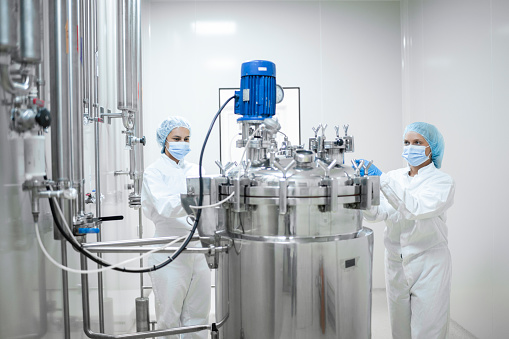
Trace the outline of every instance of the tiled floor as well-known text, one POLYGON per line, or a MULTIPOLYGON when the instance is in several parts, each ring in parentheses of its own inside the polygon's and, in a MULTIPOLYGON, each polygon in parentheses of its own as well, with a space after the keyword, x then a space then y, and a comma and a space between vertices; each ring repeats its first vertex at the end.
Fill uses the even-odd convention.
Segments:
MULTIPOLYGON (((372 295, 372 339, 392 339, 386 297, 385 289, 374 289, 372 295)), ((127 323, 121 329, 122 332, 130 332, 135 331, 135 323, 134 318, 135 314, 131 311, 123 315, 117 307, 115 317, 116 322, 123 322, 127 323)), ((453 320, 451 319, 449 335, 449 339, 478 339, 464 329, 453 320)), ((80 317, 78 315, 76 324, 73 321, 72 338, 87 338, 83 331, 81 322, 79 321, 80 317)), ((62 332, 61 328, 56 329, 50 328, 48 338, 59 337, 62 332), (51 333, 55 333, 54 337, 51 333)), ((151 311, 151 320, 155 320, 155 312, 153 296, 152 293, 150 297, 151 311)), ((134 289, 126 300, 134 300, 138 292, 134 289)), ((214 298, 212 298, 212 307, 210 321, 214 321, 215 316, 214 311, 214 298)), ((98 327, 96 323, 97 319, 93 318, 93 330, 98 327)), ((213 290, 212 295, 215 295, 213 290)))
MULTIPOLYGON (((392 339, 387 304, 385 289, 374 289, 372 295, 372 339, 392 339)), ((450 321, 449 339, 475 339, 477 338, 463 328, 453 320, 450 321)))

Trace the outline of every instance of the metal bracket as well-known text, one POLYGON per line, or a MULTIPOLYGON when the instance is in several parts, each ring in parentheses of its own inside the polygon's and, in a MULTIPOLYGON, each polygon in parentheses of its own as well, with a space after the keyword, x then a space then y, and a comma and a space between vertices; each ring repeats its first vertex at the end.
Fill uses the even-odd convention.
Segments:
POLYGON ((283 215, 287 213, 287 190, 288 184, 286 175, 288 171, 298 163, 294 160, 292 160, 287 166, 283 168, 279 162, 275 161, 274 166, 282 172, 283 176, 284 177, 280 179, 279 184, 279 215, 283 215))
POLYGON ((246 210, 245 207, 245 202, 242 200, 241 191, 243 191, 245 186, 247 186, 248 179, 244 178, 243 179, 239 178, 234 178, 233 181, 233 186, 235 194, 233 197, 233 212, 243 212, 246 210))

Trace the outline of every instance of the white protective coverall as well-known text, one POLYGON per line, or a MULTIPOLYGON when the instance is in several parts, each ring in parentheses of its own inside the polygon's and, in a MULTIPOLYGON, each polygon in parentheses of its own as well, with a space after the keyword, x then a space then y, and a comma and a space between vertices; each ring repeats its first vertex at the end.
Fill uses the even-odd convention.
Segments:
MULTIPOLYGON (((163 268, 150 273, 156 305, 157 329, 163 329, 202 324, 207 324, 210 310, 211 282, 211 274, 203 254, 180 254, 177 259, 163 268)), ((143 184, 141 196, 143 212, 155 225, 155 232, 154 237, 177 236, 188 235, 191 227, 186 221, 186 213, 181 204, 180 193, 187 193, 186 184, 186 176, 198 176, 198 166, 182 160, 177 164, 165 154, 161 154, 160 158, 144 170, 143 184)), ((149 265, 156 265, 166 260, 171 254, 156 253, 150 256, 149 265)), ((181 338, 189 339, 208 338, 207 330, 193 333, 183 334, 181 338)), ((189 243, 190 248, 200 246, 199 241, 189 243)), ((173 339, 180 336, 169 336, 173 339)))
POLYGON ((446 338, 448 334, 451 272, 451 258, 447 243, 446 211, 453 203, 455 187, 453 179, 447 174, 439 170, 432 164, 419 169, 417 176, 410 177, 408 167, 388 172, 380 176, 381 192, 381 204, 363 213, 366 220, 375 222, 384 220, 386 224, 384 236, 385 248, 385 264, 387 295, 393 338, 410 339, 446 338))

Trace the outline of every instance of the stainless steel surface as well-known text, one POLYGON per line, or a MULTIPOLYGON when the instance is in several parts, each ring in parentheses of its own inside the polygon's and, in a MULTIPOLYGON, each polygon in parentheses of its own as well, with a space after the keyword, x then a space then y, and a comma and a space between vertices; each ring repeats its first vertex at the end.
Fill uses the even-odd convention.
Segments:
POLYGON ((305 150, 298 150, 295 152, 295 156, 294 158, 297 162, 300 165, 309 163, 313 163, 315 159, 315 153, 311 151, 305 150))
MULTIPOLYGON (((142 209, 138 209, 138 233, 139 239, 143 239, 143 218, 142 209)), ((144 288, 144 277, 143 273, 141 274, 140 275, 140 282, 139 286, 140 292, 140 297, 144 297, 143 286, 144 288)), ((143 267, 143 258, 140 258, 140 267, 143 267)))
MULTIPOLYGON (((68 7, 70 1, 59 0, 49 3, 50 27, 50 64, 50 75, 52 87, 51 95, 52 111, 52 163, 53 179, 62 187, 70 186, 72 171, 72 144, 70 144, 72 123, 72 115, 68 112, 75 112, 73 105, 75 101, 69 91, 73 89, 74 82, 73 73, 73 61, 76 57, 73 51, 71 38, 66 44, 66 27, 75 27, 75 18, 72 14, 72 7, 68 7)), ((64 324, 64 334, 66 338, 70 338, 70 324, 68 299, 67 272, 62 272, 63 288, 64 312, 63 316, 64 324)), ((68 201, 62 200, 62 207, 68 223, 72 225, 73 215, 72 206, 68 201)), ((62 238, 62 255, 66 255, 65 242, 62 238)))
POLYGON ((135 20, 133 20, 135 13, 135 6, 133 0, 118 0, 117 35, 118 77, 117 89, 118 101, 118 108, 122 110, 133 110, 133 101, 134 94, 133 78, 137 79, 137 73, 133 75, 133 56, 136 60, 135 47, 135 28, 135 20))
POLYGON ((19 8, 18 6, 19 0, 2 0, 0 3, 0 52, 11 51, 17 47, 18 43, 18 32, 19 8))
MULTIPOLYGON (((97 247, 89 248, 89 251, 93 253, 146 253, 154 249, 149 247, 139 247, 133 246, 123 247, 119 246, 109 247, 105 246, 103 247, 97 247)), ((183 250, 182 254, 189 253, 202 253, 207 254, 213 252, 221 252, 226 251, 230 248, 227 246, 220 246, 211 248, 195 247, 187 247, 183 250)), ((178 250, 180 248, 177 246, 173 246, 171 247, 167 247, 166 249, 158 251, 160 253, 172 253, 178 250)))
POLYGON ((38 63, 42 60, 41 39, 41 25, 42 21, 41 8, 41 0, 20 0, 20 47, 18 60, 21 62, 30 63, 38 63))
MULTIPOLYGON (((142 76, 142 60, 141 23, 141 0, 135 0, 136 12, 136 80, 137 86, 134 92, 134 94, 136 101, 135 109, 137 113, 135 115, 135 136, 139 138, 143 138, 143 108, 142 103, 143 99, 142 94, 143 85, 142 76)), ((141 192, 144 164, 144 158, 143 154, 144 144, 137 142, 133 150, 136 154, 135 169, 135 177, 134 194, 141 196, 141 192)))
POLYGON ((127 29, 125 20, 126 2, 125 0, 118 0, 117 3, 117 107, 122 110, 127 109, 126 103, 127 91, 125 77, 126 79, 126 29, 127 29))
POLYGON ((371 338, 371 285, 373 233, 368 229, 363 229, 355 238, 332 241, 298 243, 292 237, 280 242, 272 242, 265 238, 256 239, 243 239, 240 234, 234 241, 234 248, 227 254, 222 252, 219 268, 216 274, 216 316, 220 319, 229 307, 230 315, 223 328, 220 332, 221 338, 349 338, 371 338))
MULTIPOLYGON (((173 236, 171 237, 162 237, 154 238, 134 239, 113 241, 105 241, 93 243, 85 243, 81 246, 88 249, 109 246, 107 247, 118 246, 133 246, 154 245, 165 244, 177 239, 181 237, 173 236)), ((191 240, 197 240, 199 239, 196 235, 191 240)))
POLYGON ((140 86, 141 57, 141 0, 132 0, 132 34, 131 54, 132 56, 132 68, 131 72, 132 80, 132 88, 131 92, 132 100, 132 106, 131 110, 134 112, 138 112, 139 107, 138 102, 140 86))
MULTIPOLYGON (((28 194, 22 191, 22 184, 25 180, 23 169, 23 138, 11 138, 8 126, 4 119, 0 125, 0 215, 2 219, 2 229, 3 235, 0 239, 0 287, 0 314, 0 338, 47 338, 48 319, 57 313, 61 319, 61 294, 52 293, 46 282, 47 277, 54 275, 58 276, 59 272, 50 268, 46 271, 45 260, 34 241, 33 221, 31 211, 31 201, 28 194), (59 311, 48 309, 51 303, 60 309, 59 311)), ((40 211, 42 215, 40 222, 42 228, 49 228, 51 223, 47 218, 47 205, 42 205, 40 211)), ((0 104, 0 116, 4 118, 8 117, 9 113, 7 105, 0 104)), ((9 96, 0 86, 0 97, 5 98, 9 96)))
MULTIPOLYGON (((211 266, 211 254, 206 255, 209 266, 216 268, 216 317, 220 319, 228 317, 219 333, 220 338, 330 338, 343 339, 371 337, 371 282, 373 250, 373 231, 362 227, 362 209, 366 209, 376 202, 378 178, 358 176, 350 166, 343 166, 344 142, 340 137, 330 142, 325 142, 325 125, 319 125, 309 151, 295 150, 293 159, 283 156, 289 153, 277 151, 270 129, 259 128, 261 121, 255 122, 246 120, 241 122, 243 134, 237 145, 248 147, 246 165, 241 164, 226 175, 204 178, 203 183, 203 205, 208 205, 234 194, 233 198, 218 207, 202 209, 209 212, 197 226, 201 236, 207 236, 217 247, 227 241, 234 243, 230 251, 217 254, 211 266), (254 135, 258 138, 254 146, 248 142, 254 135)), ((188 205, 196 205, 200 193, 198 178, 187 178, 187 194, 182 195, 182 203, 189 212, 193 212, 188 205)))
POLYGON ((144 297, 138 297, 135 301, 136 319, 136 330, 137 332, 148 331, 150 330, 149 325, 149 299, 144 297))
POLYGON ((52 106, 52 132, 51 136, 52 142, 52 160, 53 180, 59 182, 70 180, 70 149, 69 145, 70 131, 69 115, 65 114, 69 109, 67 90, 70 86, 68 83, 68 72, 67 63, 65 43, 65 27, 66 23, 65 10, 65 4, 61 1, 53 1, 49 3, 50 27, 50 81, 52 85, 51 97, 50 98, 52 106))
MULTIPOLYGON (((0 115, 6 118, 10 116, 10 106, 14 101, 19 109, 32 108, 32 98, 43 98, 42 91, 45 69, 49 77, 46 107, 52 112, 51 141, 51 165, 47 168, 50 181, 42 183, 44 149, 42 140, 36 153, 41 156, 37 163, 31 162, 30 147, 23 148, 24 138, 28 145, 31 137, 6 130, 9 123, 1 124, 0 167, 1 213, 6 233, 0 242, 2 272, 0 298, 2 302, 2 316, 0 320, 0 338, 74 338, 80 330, 81 315, 74 302, 76 296, 75 277, 52 266, 42 257, 34 241, 32 211, 37 215, 43 242, 56 261, 75 267, 75 251, 68 251, 68 246, 54 226, 46 199, 39 199, 53 196, 60 197, 72 189, 78 190, 78 203, 72 204, 63 198, 59 203, 62 207, 65 221, 72 227, 86 222, 85 213, 91 216, 90 205, 84 207, 84 159, 90 172, 90 189, 95 188, 98 198, 102 197, 101 188, 107 200, 111 195, 109 188, 116 190, 115 202, 120 202, 121 179, 111 187, 104 180, 106 164, 94 161, 98 155, 92 137, 84 150, 83 116, 89 118, 84 122, 97 121, 100 99, 114 105, 114 95, 104 89, 99 90, 97 23, 107 17, 101 10, 114 10, 109 3, 93 1, 83 0, 76 1, 70 0, 45 1, 39 0, 1 0, 0 5, 0 73, 2 84, 0 88, 0 115), (33 188, 23 192, 22 187, 30 187, 25 180, 25 174, 34 177, 33 188), (47 182, 54 187, 54 191, 43 191, 47 182), (23 167, 25 150, 29 167, 23 167), (94 188, 94 171, 98 173, 94 188), (34 65, 42 59, 43 64, 34 65), (49 272, 45 276, 46 265, 49 272), (102 185, 99 174, 103 177, 102 185), (39 92, 35 92, 34 84, 39 92)), ((108 310, 102 302, 102 280, 98 282, 99 305, 93 303, 93 327, 97 326, 100 331, 116 328, 117 324, 109 324, 103 319, 108 310)), ((140 193, 143 167, 142 145, 135 148, 132 166, 135 178, 135 192, 140 193)), ((133 37, 135 27, 140 38, 140 2, 136 1, 130 11, 137 16, 128 18, 133 37)), ((95 139, 101 146, 102 159, 111 151, 103 145, 118 145, 115 138, 101 129, 104 140, 95 139)), ((137 101, 138 109, 133 126, 133 136, 142 137, 141 101, 137 101)), ((130 93, 138 97, 137 87, 141 80, 139 38, 136 44, 136 89, 130 93)), ((208 328, 203 326, 160 332, 164 334, 181 333, 208 328)), ((127 168, 124 157, 114 155, 121 168, 127 168)), ((91 137, 98 124, 93 127, 88 124, 87 138, 91 137)), ((100 81, 109 85, 114 78, 114 72, 108 72, 108 81, 100 81)), ((222 248, 200 249, 200 251, 220 252, 222 248)), ((109 55, 105 58, 114 66, 114 55, 109 55)), ((156 332, 134 337, 152 337, 156 332)), ((97 217, 103 212, 99 205, 97 217)), ((140 280, 140 293, 144 283, 140 280)), ((101 33, 112 33, 101 29, 101 33)), ((25 129, 36 129, 33 125, 25 129)), ((85 236, 77 240, 83 242, 85 236)), ((120 209, 116 214, 124 213, 120 209)))
MULTIPOLYGON (((99 112, 99 95, 98 52, 97 33, 98 29, 97 24, 97 0, 90 0, 90 12, 91 16, 90 25, 91 57, 92 72, 91 83, 91 107, 94 120, 94 141, 95 167, 95 193, 96 197, 95 206, 95 213, 96 217, 102 217, 102 207, 101 162, 101 140, 99 112)), ((98 285, 98 295, 99 329, 100 333, 105 333, 104 302, 104 281, 102 273, 98 273, 97 277, 98 285)), ((97 225, 99 232, 96 237, 97 241, 101 243, 102 237, 102 223, 99 222, 97 225)), ((99 265, 96 267, 100 268, 103 266, 99 265)), ((97 257, 101 257, 100 253, 97 257)))
MULTIPOLYGON (((62 279, 62 286, 63 310, 64 332, 64 337, 67 339, 71 338, 70 320, 69 297, 69 281, 68 272, 64 270, 61 271, 62 279)), ((67 258, 67 246, 66 241, 62 239, 60 243, 61 251, 61 265, 67 266, 68 263, 67 258)))
POLYGON ((4 60, 0 65, 0 76, 2 84, 3 89, 4 89, 9 93, 17 95, 26 95, 30 89, 32 83, 31 83, 33 76, 29 74, 27 75, 22 75, 22 82, 17 82, 12 79, 10 69, 10 60, 4 60))

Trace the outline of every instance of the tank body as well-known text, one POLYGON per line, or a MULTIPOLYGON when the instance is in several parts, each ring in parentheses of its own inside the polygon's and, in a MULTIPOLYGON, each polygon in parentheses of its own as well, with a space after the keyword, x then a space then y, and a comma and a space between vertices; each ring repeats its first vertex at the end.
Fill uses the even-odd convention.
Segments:
POLYGON ((372 230, 362 227, 362 212, 358 209, 348 208, 361 200, 358 187, 351 185, 351 169, 339 166, 332 169, 329 178, 337 182, 337 208, 330 207, 331 188, 324 185, 323 170, 318 166, 309 164, 304 168, 297 167, 284 174, 278 170, 263 168, 251 169, 243 185, 235 184, 237 173, 232 172, 223 184, 219 184, 219 199, 225 198, 232 190, 242 189, 241 202, 234 201, 223 204, 223 208, 217 210, 220 229, 216 234, 223 242, 232 244, 228 252, 220 254, 216 275, 216 320, 226 319, 219 332, 222 338, 371 338, 371 303, 373 236, 372 230), (286 213, 280 213, 281 189, 286 189, 286 213))

